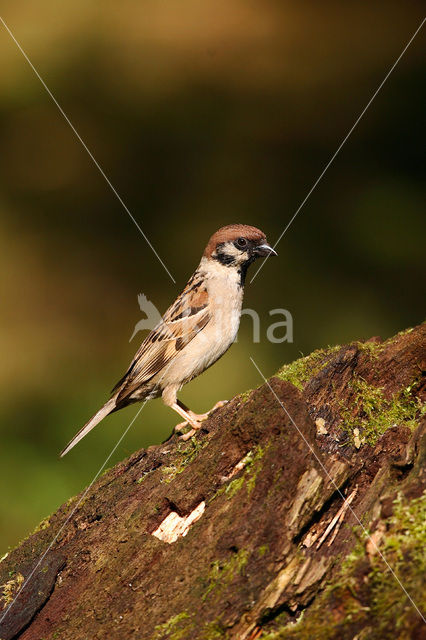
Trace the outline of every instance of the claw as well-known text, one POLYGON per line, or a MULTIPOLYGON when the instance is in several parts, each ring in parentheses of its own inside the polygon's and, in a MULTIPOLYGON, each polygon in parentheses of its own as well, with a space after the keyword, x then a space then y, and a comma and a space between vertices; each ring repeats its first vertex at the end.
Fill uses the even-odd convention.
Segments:
POLYGON ((226 405, 229 401, 227 400, 221 400, 223 401, 219 401, 210 409, 209 413, 213 412, 213 411, 226 405))
POLYGON ((174 428, 174 432, 179 432, 188 426, 193 427, 187 433, 180 435, 180 438, 185 441, 190 439, 196 432, 197 430, 201 429, 201 423, 206 420, 213 411, 225 405, 228 401, 226 400, 217 402, 210 410, 210 411, 203 414, 197 414, 193 412, 185 407, 183 414, 181 405, 180 410, 175 408, 180 414, 184 416, 188 416, 189 419, 183 422, 177 424, 174 428))
POLYGON ((191 430, 186 433, 179 436, 181 440, 186 441, 193 437, 194 434, 195 436, 196 430, 197 429, 192 428, 191 430))
POLYGON ((219 408, 223 406, 229 401, 226 400, 222 400, 224 401, 218 401, 208 412, 201 414, 197 414, 191 411, 190 414, 192 418, 198 422, 200 422, 206 420, 212 412, 219 408))
POLYGON ((196 421, 190 422, 192 423, 186 422, 178 425, 176 426, 181 428, 178 430, 180 430, 185 426, 191 426, 192 428, 186 433, 182 434, 178 437, 184 441, 188 440, 202 427, 201 422, 196 421))
POLYGON ((186 421, 179 423, 174 427, 174 431, 177 432, 182 431, 187 425, 188 427, 188 422, 186 421))

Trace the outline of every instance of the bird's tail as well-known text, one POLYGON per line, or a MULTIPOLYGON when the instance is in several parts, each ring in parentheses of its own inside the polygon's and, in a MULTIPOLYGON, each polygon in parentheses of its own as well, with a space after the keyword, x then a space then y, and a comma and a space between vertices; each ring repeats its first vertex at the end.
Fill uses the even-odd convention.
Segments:
POLYGON ((97 412, 77 433, 63 450, 60 454, 60 458, 64 456, 84 437, 105 417, 110 413, 116 408, 116 396, 107 401, 97 412))

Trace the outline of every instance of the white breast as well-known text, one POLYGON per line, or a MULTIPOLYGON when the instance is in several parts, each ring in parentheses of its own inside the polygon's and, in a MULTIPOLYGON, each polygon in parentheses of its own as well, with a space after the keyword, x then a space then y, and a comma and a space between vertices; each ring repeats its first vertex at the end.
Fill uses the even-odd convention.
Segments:
POLYGON ((243 289, 240 285, 240 276, 235 268, 225 266, 215 262, 207 261, 203 258, 199 268, 203 270, 211 308, 211 319, 204 329, 198 333, 176 358, 168 373, 167 378, 174 378, 178 384, 183 384, 201 373, 219 359, 231 345, 235 339, 239 328, 243 294, 243 289))

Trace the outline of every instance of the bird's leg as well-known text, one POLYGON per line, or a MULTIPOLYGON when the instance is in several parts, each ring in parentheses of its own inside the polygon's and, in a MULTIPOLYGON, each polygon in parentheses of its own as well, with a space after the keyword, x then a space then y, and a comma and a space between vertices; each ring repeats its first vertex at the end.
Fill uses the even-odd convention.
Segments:
POLYGON ((194 412, 190 411, 191 415, 197 419, 198 421, 202 421, 207 419, 210 414, 211 413, 215 410, 223 406, 229 401, 226 400, 222 400, 224 401, 218 401, 208 412, 201 414, 195 414, 194 412))
POLYGON ((197 430, 201 429, 201 421, 197 419, 197 414, 194 414, 191 410, 178 400, 170 406, 171 408, 184 418, 184 422, 180 423, 175 426, 175 431, 180 431, 189 424, 193 428, 187 433, 182 435, 181 439, 186 440, 193 436, 197 430))
POLYGON ((184 440, 190 439, 195 432, 201 428, 201 422, 207 419, 210 413, 214 410, 224 405, 228 401, 220 401, 214 405, 214 406, 210 411, 203 414, 197 414, 191 410, 178 399, 171 407, 185 419, 185 421, 175 426, 175 431, 180 431, 189 424, 193 427, 189 432, 181 436, 184 440))

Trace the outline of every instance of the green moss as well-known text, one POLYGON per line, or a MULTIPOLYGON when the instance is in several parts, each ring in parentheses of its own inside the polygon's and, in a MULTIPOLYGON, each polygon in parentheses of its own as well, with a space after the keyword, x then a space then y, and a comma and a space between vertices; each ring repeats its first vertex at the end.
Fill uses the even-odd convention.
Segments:
POLYGON ((368 342, 357 342, 357 345, 360 351, 368 353, 372 358, 377 359, 384 348, 385 343, 368 342))
POLYGON ((76 501, 77 497, 78 496, 72 496, 66 501, 65 505, 67 508, 69 507, 76 501))
POLYGON ((233 554, 229 561, 224 564, 218 561, 213 562, 208 578, 209 584, 205 592, 202 597, 203 602, 213 590, 219 595, 234 579, 239 574, 241 574, 248 560, 249 555, 248 550, 240 549, 237 553, 233 554))
POLYGON ((246 470, 246 474, 248 477, 246 486, 248 495, 250 495, 254 488, 256 483, 257 476, 260 471, 262 467, 261 459, 262 459, 264 455, 266 450, 259 446, 258 446, 253 453, 250 453, 247 463, 246 470))
POLYGON ((232 498, 241 488, 244 484, 244 476, 239 477, 233 480, 227 485, 226 484, 225 493, 228 497, 228 498, 232 498))
POLYGON ((176 475, 180 473, 183 469, 180 469, 180 467, 176 465, 172 465, 168 466, 165 466, 161 467, 161 471, 164 476, 164 482, 169 483, 176 477, 176 475))
POLYGON ((24 577, 19 571, 16 575, 13 571, 12 574, 11 579, 4 584, 0 586, 3 592, 0 598, 4 601, 0 605, 0 610, 5 608, 13 601, 17 594, 20 590, 24 581, 24 577))
POLYGON ((138 478, 136 482, 137 484, 141 484, 151 472, 152 471, 146 471, 148 472, 144 472, 142 476, 138 478))
POLYGON ((317 350, 306 356, 284 366, 277 372, 276 376, 283 380, 288 381, 299 389, 302 390, 305 383, 311 378, 318 374, 328 363, 328 357, 340 349, 340 345, 324 349, 317 350))
POLYGON ((182 473, 185 469, 196 457, 201 450, 207 445, 208 441, 197 438, 192 438, 189 442, 184 444, 180 443, 177 448, 176 451, 177 456, 175 464, 162 467, 161 469, 163 476, 163 482, 170 483, 178 474, 182 473))
POLYGON ((420 610, 426 610, 426 594, 424 588, 424 577, 426 573, 426 556, 425 552, 426 544, 426 494, 413 500, 408 505, 406 500, 399 497, 394 504, 394 513, 390 520, 390 528, 380 549, 382 557, 378 554, 373 558, 372 567, 369 577, 372 592, 371 605, 371 611, 376 620, 376 626, 378 633, 378 637, 385 637, 386 631, 390 629, 391 620, 396 621, 397 628, 402 633, 409 629, 412 620, 413 606, 412 598, 420 610), (400 582, 404 586, 405 592, 399 586, 391 572, 390 567, 400 582))
MULTIPOLYGON (((182 612, 172 617, 165 623, 156 626, 151 640, 184 640, 195 626, 200 627, 199 623, 194 621, 194 616, 186 612, 182 612)), ((225 629, 218 619, 204 625, 200 632, 200 640, 218 640, 226 636, 225 629)))
POLYGON ((258 554, 261 558, 262 557, 267 553, 269 552, 269 545, 265 544, 267 545, 263 545, 258 548, 258 554))
POLYGON ((390 339, 393 340, 394 340, 401 336, 402 336, 406 335, 410 333, 415 329, 413 328, 409 328, 401 331, 392 338, 390 339))
POLYGON ((249 398, 253 390, 251 389, 248 390, 238 395, 238 399, 239 399, 241 403, 246 403, 249 398))
POLYGON ((223 627, 220 622, 212 621, 214 622, 207 623, 204 627, 202 631, 200 636, 200 640, 218 640, 225 637, 226 635, 225 629, 223 627))
POLYGON ((187 636, 189 630, 194 627, 194 623, 191 620, 191 616, 186 612, 182 612, 172 617, 165 623, 156 626, 154 630, 155 634, 151 640, 165 640, 166 638, 170 640, 184 640, 187 636))
POLYGON ((385 640, 390 639, 409 640, 414 637, 413 632, 421 620, 412 600, 421 611, 426 609, 426 595, 424 589, 424 577, 426 573, 426 556, 424 552, 426 545, 426 493, 410 501, 400 496, 394 503, 394 512, 387 522, 388 527, 382 540, 378 543, 379 552, 367 559, 365 548, 366 534, 362 536, 356 547, 343 563, 338 574, 306 611, 304 619, 297 624, 288 624, 278 631, 264 636, 264 640, 290 639, 295 640, 335 640, 342 637, 357 637, 364 640, 385 640), (327 624, 324 624, 324 612, 328 612, 327 624))
POLYGON ((384 396, 382 388, 371 386, 362 377, 356 376, 348 383, 354 396, 350 407, 342 407, 341 414, 343 421, 343 428, 351 436, 352 441, 360 435, 360 442, 354 442, 358 446, 365 443, 374 445, 379 437, 384 434, 387 429, 395 425, 404 425, 413 430, 417 426, 418 414, 423 415, 426 409, 426 405, 422 405, 417 399, 413 398, 412 393, 415 383, 395 394, 389 400, 384 396))
POLYGON ((50 517, 47 517, 39 523, 35 529, 34 528, 33 534, 46 529, 50 527, 50 517))
POLYGON ((254 451, 250 451, 241 462, 244 466, 244 473, 227 484, 223 486, 210 498, 209 503, 219 496, 225 494, 229 500, 245 485, 247 492, 249 496, 255 486, 257 476, 262 467, 260 461, 264 455, 266 450, 259 446, 254 451))

